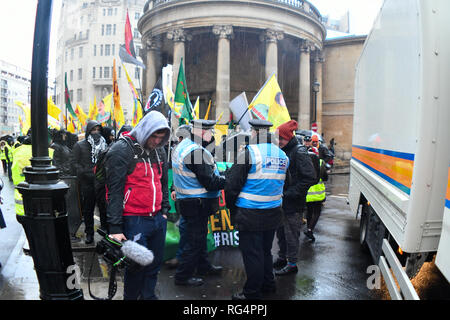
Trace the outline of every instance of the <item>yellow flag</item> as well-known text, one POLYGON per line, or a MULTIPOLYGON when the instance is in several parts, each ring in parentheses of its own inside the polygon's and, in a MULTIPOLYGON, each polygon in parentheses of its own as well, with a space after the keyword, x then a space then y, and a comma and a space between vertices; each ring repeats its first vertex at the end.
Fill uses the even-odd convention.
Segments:
POLYGON ((96 120, 96 119, 98 112, 96 102, 96 98, 94 98, 94 104, 90 103, 88 118, 88 119, 92 120, 96 120))
POLYGON ((55 119, 59 119, 59 116, 61 112, 61 109, 56 106, 51 98, 49 98, 48 101, 48 115, 54 118, 55 119))
POLYGON ((84 126, 86 125, 87 116, 79 105, 77 104, 75 109, 75 113, 76 113, 81 124, 84 126))
POLYGON ((165 86, 165 100, 168 104, 170 108, 174 109, 174 95, 172 91, 170 90, 168 86, 165 86))
POLYGON ((70 133, 75 133, 75 128, 73 122, 72 116, 69 113, 68 118, 67 131, 72 132, 70 133))
POLYGON ((218 118, 217 117, 216 123, 220 123, 218 122, 220 121, 222 117, 224 112, 221 112, 221 113, 218 118))
POLYGON ((251 103, 250 102, 249 108, 256 117, 260 119, 272 122, 273 126, 270 131, 275 131, 277 127, 291 119, 282 94, 281 90, 277 81, 275 73, 273 73, 256 95, 251 103))
POLYGON ((209 103, 205 116, 205 118, 203 119, 208 120, 210 110, 211 106, 211 101, 210 99, 209 103))
POLYGON ((23 132, 27 133, 29 129, 31 126, 31 113, 30 106, 20 101, 15 101, 15 104, 19 106, 21 108, 25 115, 25 118, 23 122, 23 132))
POLYGON ((113 67, 113 88, 114 106, 114 110, 113 115, 114 113, 114 120, 116 121, 116 125, 120 128, 125 123, 123 110, 120 104, 120 96, 118 87, 118 83, 116 69, 116 62, 114 58, 113 67))
POLYGON ((198 120, 199 118, 199 98, 198 96, 195 104, 194 107, 194 120, 198 120))

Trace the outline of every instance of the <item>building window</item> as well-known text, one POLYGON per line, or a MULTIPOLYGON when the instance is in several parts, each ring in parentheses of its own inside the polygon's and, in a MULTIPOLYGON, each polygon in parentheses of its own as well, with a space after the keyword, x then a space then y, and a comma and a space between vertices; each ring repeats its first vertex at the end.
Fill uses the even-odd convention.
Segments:
POLYGON ((96 45, 94 45, 94 56, 96 56, 96 45))
POLYGON ((114 57, 115 53, 115 44, 112 44, 112 54, 114 57))
POLYGON ((92 78, 95 79, 96 75, 96 67, 93 67, 92 72, 92 78))
POLYGON ((66 49, 65 54, 65 62, 67 62, 68 56, 68 52, 66 49))
POLYGON ((103 16, 106 16, 106 9, 104 7, 103 12, 103 16))
POLYGON ((78 80, 82 80, 82 68, 79 68, 78 71, 78 80))
POLYGON ((75 59, 74 58, 74 48, 71 48, 71 60, 75 59))
POLYGON ((105 27, 103 23, 102 26, 101 30, 102 29, 101 31, 101 35, 103 36, 104 34, 104 29, 105 27))
POLYGON ((140 13, 139 12, 135 12, 135 18, 137 21, 140 17, 140 13))
POLYGON ((116 35, 116 24, 114 24, 113 27, 113 35, 116 35))
POLYGON ((113 12, 113 9, 112 8, 108 8, 108 16, 112 16, 113 12))
POLYGON ((110 78, 110 71, 109 73, 110 68, 105 66, 104 69, 104 78, 110 78))
POLYGON ((77 102, 80 102, 82 99, 82 89, 77 89, 77 102))
POLYGON ((107 44, 105 46, 105 56, 109 56, 110 54, 110 46, 111 45, 107 44))
POLYGON ((73 70, 70 70, 70 81, 73 81, 73 70))
POLYGON ((133 37, 136 39, 139 39, 140 37, 140 36, 139 32, 137 28, 134 28, 134 33, 133 37))
POLYGON ((82 58, 83 56, 83 47, 81 47, 83 46, 79 47, 79 58, 82 58))
POLYGON ((114 8, 114 15, 117 16, 118 9, 116 8, 114 8))
POLYGON ((111 35, 112 30, 112 26, 111 24, 107 24, 106 27, 106 35, 111 35))
POLYGON ((99 67, 99 78, 102 78, 102 67, 99 67))
POLYGON ((103 45, 100 45, 100 56, 103 56, 103 45))
POLYGON ((118 70, 118 77, 121 78, 121 68, 119 65, 118 70))
POLYGON ((73 100, 73 90, 69 90, 69 97, 72 102, 73 100))

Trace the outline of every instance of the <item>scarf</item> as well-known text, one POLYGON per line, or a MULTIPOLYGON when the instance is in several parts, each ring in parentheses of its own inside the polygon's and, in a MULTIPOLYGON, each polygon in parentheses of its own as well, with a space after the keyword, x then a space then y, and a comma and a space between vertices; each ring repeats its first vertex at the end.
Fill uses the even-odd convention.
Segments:
POLYGON ((87 139, 88 142, 91 146, 91 160, 93 164, 96 164, 99 155, 101 151, 105 150, 107 146, 106 141, 103 136, 99 136, 101 137, 95 141, 95 139, 91 136, 93 135, 89 135, 87 139))

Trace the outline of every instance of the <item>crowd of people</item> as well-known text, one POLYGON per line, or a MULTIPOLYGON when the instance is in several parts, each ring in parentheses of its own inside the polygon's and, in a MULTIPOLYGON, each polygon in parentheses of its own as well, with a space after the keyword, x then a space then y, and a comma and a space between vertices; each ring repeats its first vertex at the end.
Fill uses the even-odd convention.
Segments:
MULTIPOLYGON (((116 241, 133 240, 154 252, 154 262, 138 271, 124 271, 124 299, 157 299, 155 292, 157 277, 163 261, 168 212, 170 208, 169 197, 175 200, 176 211, 180 216, 179 226, 180 236, 179 246, 175 261, 175 286, 201 286, 208 275, 220 275, 223 268, 212 264, 208 259, 207 245, 208 217, 218 210, 220 191, 224 190, 232 224, 239 232, 239 244, 247 277, 243 290, 233 295, 232 300, 261 299, 265 293, 276 291, 275 277, 297 273, 300 234, 304 210, 306 214, 306 235, 310 241, 315 241, 314 232, 325 197, 325 191, 327 152, 322 150, 316 135, 301 137, 294 134, 298 129, 297 121, 290 120, 271 132, 272 122, 251 119, 251 136, 243 145, 237 146, 238 152, 231 167, 224 172, 218 171, 213 147, 215 120, 194 120, 188 125, 180 126, 176 132, 176 141, 168 143, 171 138, 171 128, 165 116, 157 111, 150 111, 134 128, 124 125, 116 135, 113 129, 92 120, 88 121, 83 139, 78 142, 76 136, 64 130, 54 130, 51 134, 50 155, 61 176, 77 176, 81 210, 85 227, 85 244, 94 242, 94 210, 97 205, 100 216, 100 227, 116 241), (275 234, 279 245, 278 257, 274 262, 271 251, 275 234), (168 186, 168 169, 172 168, 173 180, 172 191, 168 186)), ((1 156, 4 172, 16 185, 25 179, 22 172, 31 157, 31 137, 29 133, 16 147, 13 140, 1 142, 1 156)), ((20 193, 16 191, 16 214, 24 214, 20 193)))

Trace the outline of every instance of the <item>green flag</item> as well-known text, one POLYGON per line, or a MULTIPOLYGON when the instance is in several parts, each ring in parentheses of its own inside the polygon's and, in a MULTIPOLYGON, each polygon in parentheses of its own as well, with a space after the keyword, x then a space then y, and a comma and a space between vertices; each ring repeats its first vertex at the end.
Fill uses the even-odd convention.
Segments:
POLYGON ((66 108, 70 113, 74 119, 78 119, 77 115, 76 114, 71 105, 70 99, 69 92, 67 84, 67 73, 65 73, 65 100, 66 108))
POLYGON ((174 97, 174 103, 184 104, 181 111, 180 121, 180 125, 182 124, 189 123, 193 118, 192 110, 193 110, 188 94, 186 80, 183 68, 183 58, 181 58, 175 94, 174 97))

